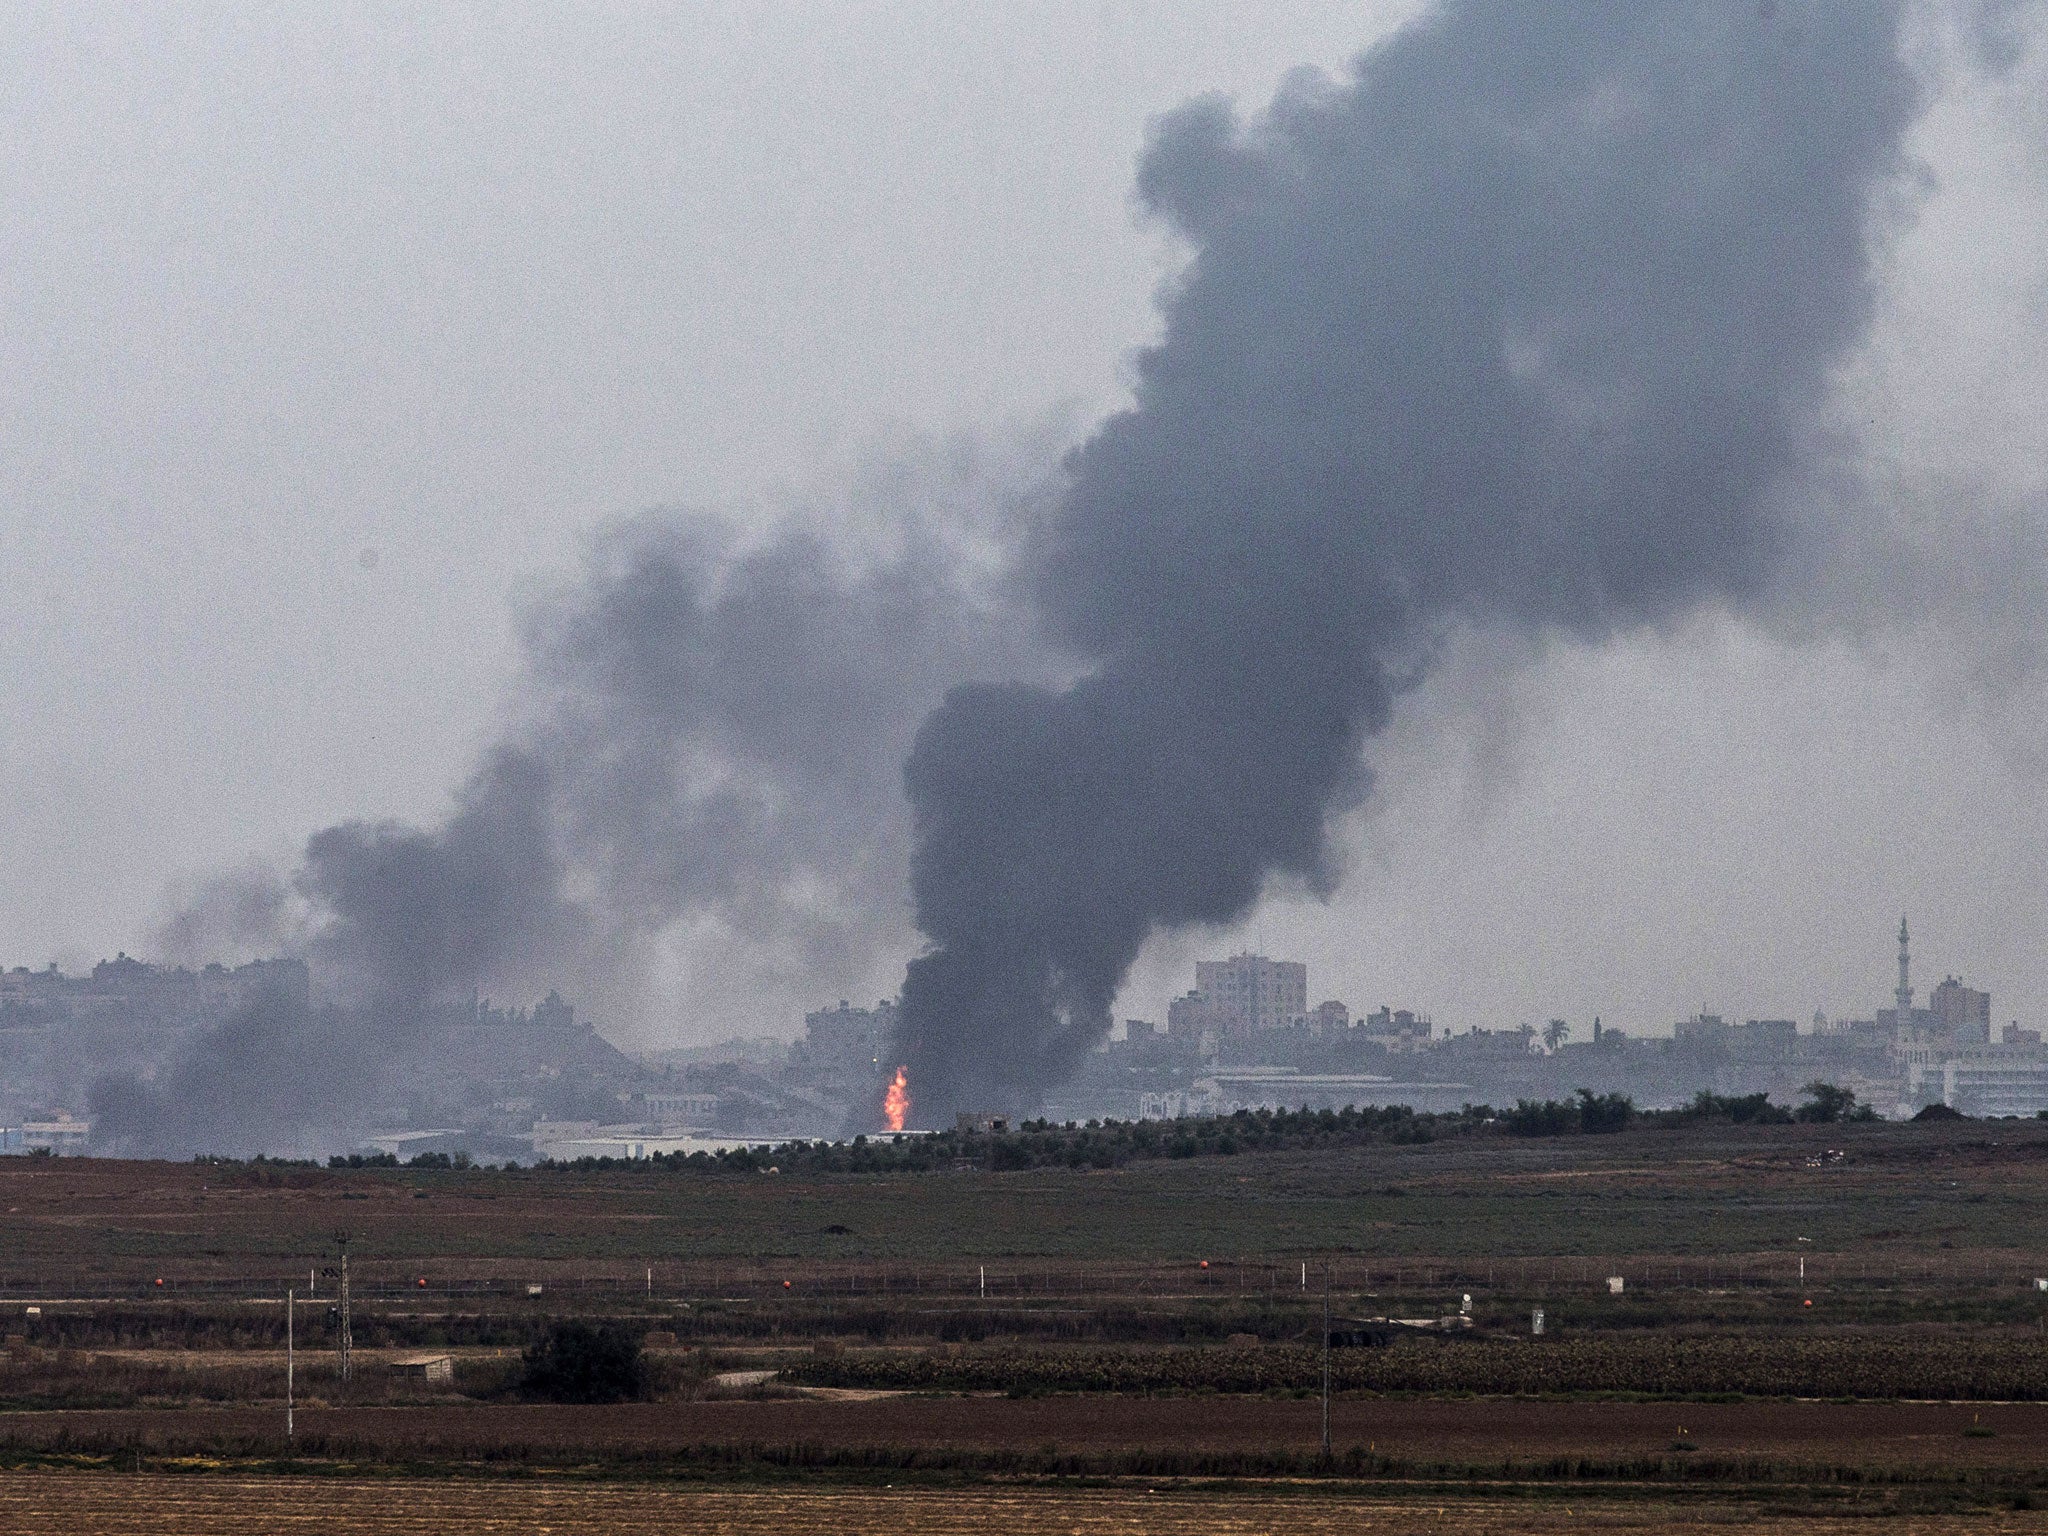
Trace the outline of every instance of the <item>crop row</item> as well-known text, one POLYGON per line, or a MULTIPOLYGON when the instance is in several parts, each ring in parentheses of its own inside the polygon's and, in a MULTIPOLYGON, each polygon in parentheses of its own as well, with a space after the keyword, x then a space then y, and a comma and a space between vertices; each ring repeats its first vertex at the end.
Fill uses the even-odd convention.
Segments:
MULTIPOLYGON (((1730 1394, 1825 1398, 1985 1400, 2048 1400, 2048 1340, 1967 1338, 1884 1339, 1779 1337, 1501 1340, 1403 1344, 1389 1349, 1344 1349, 1332 1355, 1332 1386, 1341 1391, 1531 1395, 1621 1393, 1681 1396, 1730 1394)), ((1116 1393, 1297 1391, 1321 1386, 1322 1354, 1310 1345, 1226 1349, 1008 1349, 852 1354, 807 1362, 786 1375, 808 1385, 903 1390, 1109 1392, 1116 1393)))

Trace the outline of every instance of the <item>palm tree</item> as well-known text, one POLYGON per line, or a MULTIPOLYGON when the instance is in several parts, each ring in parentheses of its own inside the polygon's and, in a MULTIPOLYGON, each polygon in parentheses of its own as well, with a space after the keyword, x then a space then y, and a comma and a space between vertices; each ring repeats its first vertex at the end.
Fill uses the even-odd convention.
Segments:
POLYGON ((1571 1035, 1571 1027, 1564 1019, 1552 1019, 1547 1023, 1541 1035, 1547 1050, 1554 1052, 1571 1035))

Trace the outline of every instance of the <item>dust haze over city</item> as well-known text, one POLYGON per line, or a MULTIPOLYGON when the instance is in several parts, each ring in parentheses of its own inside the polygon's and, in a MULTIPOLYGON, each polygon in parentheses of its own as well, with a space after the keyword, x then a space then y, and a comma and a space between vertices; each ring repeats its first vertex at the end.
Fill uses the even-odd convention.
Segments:
POLYGON ((1886 1113, 2048 1109, 2043 608, 2048 502, 2048 31, 2043 6, 1767 3, 1719 7, 1409 5, 771 11, 717 6, 673 16, 51 11, 9 18, 6 402, 7 867, 0 881, 0 1120, 18 1144, 156 1155, 458 1150, 493 1160, 873 1132, 900 1066, 915 1128, 983 1114, 1132 1119, 1313 1102, 1455 1105, 1613 1091, 1647 1104, 1839 1081, 1886 1113))

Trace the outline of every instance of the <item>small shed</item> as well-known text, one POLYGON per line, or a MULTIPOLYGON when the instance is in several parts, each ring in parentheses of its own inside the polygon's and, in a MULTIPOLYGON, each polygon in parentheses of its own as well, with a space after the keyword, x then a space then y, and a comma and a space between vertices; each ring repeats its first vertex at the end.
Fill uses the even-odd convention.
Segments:
POLYGON ((453 1362, 450 1356, 444 1355, 418 1355, 401 1357, 391 1362, 391 1373, 401 1378, 429 1381, 453 1381, 453 1362))

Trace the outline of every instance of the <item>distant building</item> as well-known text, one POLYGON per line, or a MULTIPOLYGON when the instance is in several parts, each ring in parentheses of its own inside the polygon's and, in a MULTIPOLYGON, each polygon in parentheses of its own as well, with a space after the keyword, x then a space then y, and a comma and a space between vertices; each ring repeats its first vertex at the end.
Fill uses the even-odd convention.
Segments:
POLYGON ((891 1000, 878 1001, 873 1008, 855 1008, 842 999, 835 1008, 818 1010, 805 1015, 806 1036, 791 1049, 790 1070, 796 1080, 847 1085, 864 1084, 883 1075, 890 1067, 884 1061, 897 1030, 898 1006, 891 1000))
POLYGON ((222 1023, 271 997, 303 1013, 309 1005, 310 976, 305 961, 293 959, 258 960, 231 969, 216 963, 198 971, 150 964, 122 954, 97 964, 88 977, 68 977, 53 965, 40 972, 19 967, 0 973, 0 1015, 52 1017, 77 1023, 201 1027, 222 1023))
POLYGON ((1196 1081, 1187 1100, 1187 1114, 1226 1115, 1242 1110, 1338 1109, 1347 1107, 1403 1104, 1428 1111, 1456 1108, 1471 1098, 1472 1088, 1464 1082, 1416 1082, 1363 1073, 1306 1073, 1284 1068, 1252 1067, 1215 1071, 1196 1081))
POLYGON ((19 1128, 21 1149, 30 1153, 42 1151, 61 1156, 83 1156, 88 1150, 92 1127, 91 1121, 74 1119, 67 1113, 60 1113, 55 1119, 46 1121, 25 1121, 19 1128))
POLYGON ((1851 1050, 1880 1052, 1889 1050, 1893 1043, 1893 1033, 1888 1023, 1876 1018, 1864 1019, 1828 1019, 1825 1014, 1817 1011, 1814 1017, 1811 1035, 1814 1040, 1831 1042, 1851 1050))
POLYGON ((2048 1054, 2039 1031, 2022 1029, 2014 1021, 1994 1043, 1990 1018, 1991 994, 1970 987, 1951 974, 1931 991, 1926 1008, 1915 1007, 1910 969, 1909 930, 1903 917, 1898 932, 1898 979, 1892 1009, 1879 1011, 1875 1022, 1886 1037, 1902 1114, 1938 1102, 1969 1116, 2033 1116, 2048 1108, 2048 1054))
POLYGON ((764 1139, 677 1132, 649 1131, 646 1127, 633 1125, 604 1125, 591 1122, 537 1121, 529 1137, 535 1156, 556 1161, 609 1157, 618 1160, 644 1160, 651 1157, 735 1149, 764 1144, 764 1139))
POLYGON ((393 1360, 390 1367, 391 1373, 396 1377, 416 1380, 452 1382, 454 1375, 453 1360, 448 1354, 404 1356, 393 1360))
POLYGON ((1210 1046, 1223 1035, 1238 1030, 1239 1019, 1235 1012, 1227 1009, 1197 988, 1173 1000, 1169 1003, 1167 1033, 1173 1039, 1194 1042, 1207 1042, 1210 1046))
POLYGON ((1949 976, 1930 993, 1928 1010, 1933 1027, 1959 1043, 1972 1042, 1990 1043, 1991 1038, 1990 1013, 1991 994, 1966 987, 1957 977, 1949 976))
POLYGON ((1691 1056, 1746 1062, 1780 1061, 1794 1056, 1800 1048, 1797 1022, 1789 1019, 1752 1019, 1738 1025, 1718 1015, 1702 1013, 1673 1026, 1674 1049, 1691 1056))
POLYGON ((1702 1012, 1674 1025, 1673 1038, 1681 1048, 1719 1047, 1725 1044, 1730 1028, 1726 1019, 1721 1016, 1702 1012))
POLYGON ((1876 1024, 1896 1040, 1936 1039, 1959 1045, 1991 1044, 1990 994, 1970 988, 1951 975, 1931 991, 1928 1008, 1915 1007, 1910 970, 1909 929, 1903 916, 1898 933, 1898 978, 1892 1009, 1877 1011, 1876 1024))
POLYGON ((1166 1120, 1182 1118, 1196 1112, 1196 1098, 1190 1091, 1177 1089, 1142 1093, 1139 1103, 1139 1118, 1145 1120, 1166 1120))
POLYGON ((1360 1039, 1393 1052, 1419 1051, 1428 1048, 1432 1037, 1432 1025, 1429 1018, 1405 1009, 1395 1010, 1383 1005, 1376 1013, 1364 1015, 1358 1021, 1357 1029, 1360 1039))
POLYGON ((1533 1027, 1525 1024, 1513 1029, 1494 1030, 1475 1028, 1461 1034, 1447 1035, 1433 1042, 1429 1049, 1435 1054, 1467 1061, 1517 1061, 1525 1059, 1533 1053, 1536 1032, 1533 1027))
POLYGON ((1351 1028, 1349 1008, 1339 1000, 1326 1000, 1310 1011, 1292 1015, 1283 1021, 1285 1027, 1303 1030, 1317 1040, 1337 1038, 1346 1034, 1351 1028))
POLYGON ((530 1009, 495 1006, 473 995, 437 1013, 439 1056, 444 1069, 472 1082, 500 1086, 575 1072, 601 1079, 627 1080, 637 1071, 631 1059, 612 1046, 589 1022, 577 1022, 573 1007, 552 990, 530 1009))
POLYGON ((719 1097, 716 1093, 684 1091, 649 1090, 636 1096, 649 1121, 666 1125, 710 1126, 716 1123, 720 1105, 719 1097))
POLYGON ((1901 1053, 1906 1067, 1905 1104, 1908 1109, 1937 1102, 1971 1117, 2017 1116, 2031 1118, 2048 1108, 2048 1054, 2035 1044, 1956 1046, 1925 1045, 1909 1046, 1901 1053))
POLYGON ((1290 1018, 1307 1012, 1306 965, 1300 962, 1273 960, 1246 952, 1222 961, 1200 961, 1196 967, 1196 990, 1217 1012, 1229 1032, 1263 1031, 1280 1027, 1290 1018))

